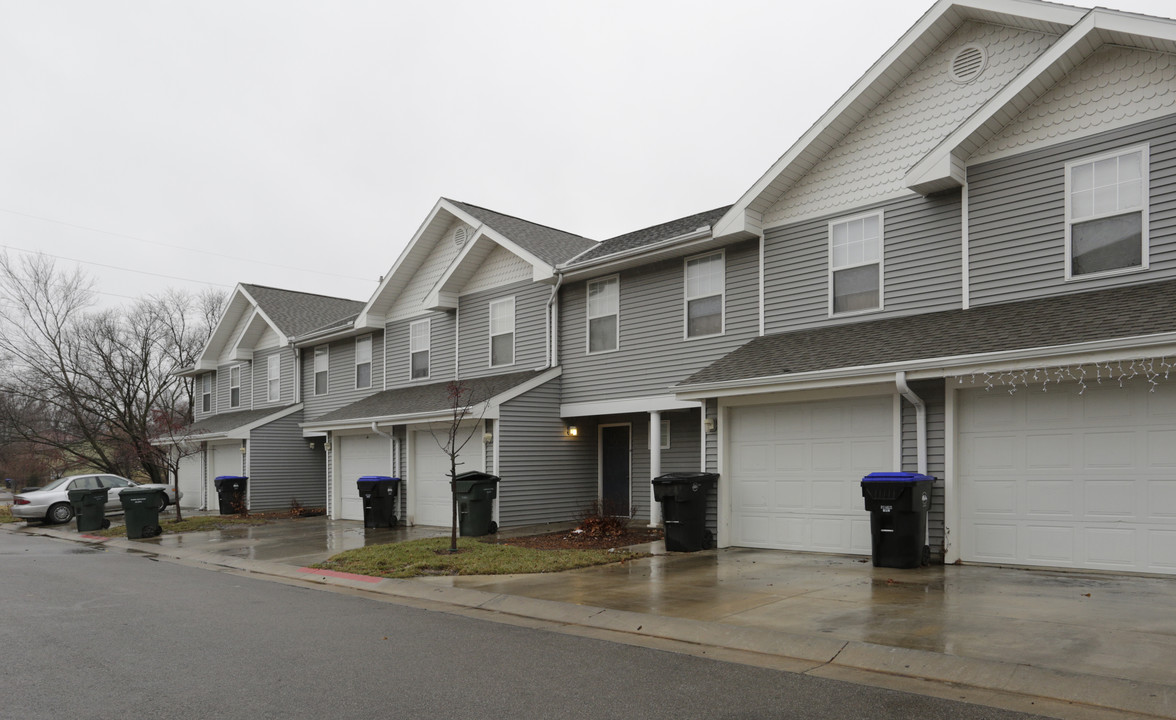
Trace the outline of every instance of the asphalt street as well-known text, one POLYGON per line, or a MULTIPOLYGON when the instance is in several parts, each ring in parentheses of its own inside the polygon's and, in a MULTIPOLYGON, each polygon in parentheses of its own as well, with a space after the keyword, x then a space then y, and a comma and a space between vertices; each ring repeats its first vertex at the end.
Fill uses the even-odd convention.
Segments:
POLYGON ((5 533, 0 536, 0 606, 4 607, 2 716, 32 720, 42 718, 367 718, 375 716, 406 718, 720 718, 1005 719, 1034 717, 985 707, 630 646, 402 606, 367 597, 285 584, 155 560, 149 555, 5 533))

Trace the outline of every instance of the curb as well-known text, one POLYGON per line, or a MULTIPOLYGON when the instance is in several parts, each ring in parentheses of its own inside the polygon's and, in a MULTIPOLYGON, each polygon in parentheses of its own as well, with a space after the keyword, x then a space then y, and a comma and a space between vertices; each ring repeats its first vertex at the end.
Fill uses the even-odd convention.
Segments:
MULTIPOLYGON (((407 600, 421 601, 552 623, 723 650, 751 653, 801 664, 803 673, 829 668, 842 668, 913 680, 922 680, 1109 710, 1163 718, 1176 717, 1176 686, 1060 671, 1018 663, 967 658, 933 652, 791 634, 782 631, 663 616, 426 583, 410 579, 377 578, 211 554, 142 545, 125 539, 86 536, 38 527, 32 534, 76 542, 92 543, 221 568, 301 582, 352 589, 407 600)), ((0 528, 12 531, 24 530, 6 525, 0 528)))

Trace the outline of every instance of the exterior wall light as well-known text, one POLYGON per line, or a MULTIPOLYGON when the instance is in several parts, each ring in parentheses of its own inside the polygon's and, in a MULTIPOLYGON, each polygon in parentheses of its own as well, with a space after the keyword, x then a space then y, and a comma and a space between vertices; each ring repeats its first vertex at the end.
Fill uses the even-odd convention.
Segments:
POLYGON ((488 444, 492 442, 494 437, 492 432, 486 432, 483 436, 484 443, 488 444))
POLYGON ((578 427, 574 425, 567 425, 566 430, 566 434, 570 437, 574 437, 578 436, 578 427))
POLYGON ((704 425, 706 433, 711 433, 715 432, 716 428, 716 422, 715 418, 708 418, 710 417, 704 419, 704 425))

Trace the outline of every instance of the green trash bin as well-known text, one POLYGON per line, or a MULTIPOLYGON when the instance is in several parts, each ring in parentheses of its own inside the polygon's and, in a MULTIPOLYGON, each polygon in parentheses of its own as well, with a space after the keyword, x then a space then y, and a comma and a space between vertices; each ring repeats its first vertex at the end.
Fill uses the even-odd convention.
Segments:
POLYGON ((470 471, 457 475, 454 479, 457 493, 460 535, 464 537, 477 537, 497 532, 497 524, 492 520, 493 508, 493 501, 496 497, 498 484, 501 480, 496 476, 478 471, 470 471))
POLYGON ((125 514, 126 532, 128 539, 138 539, 155 537, 162 533, 162 529, 159 524, 159 510, 162 505, 164 490, 155 488, 125 488, 119 494, 119 499, 125 514))
POLYGON ((111 522, 105 518, 105 508, 108 498, 108 488, 81 488, 68 490, 69 500, 74 510, 78 532, 87 532, 109 528, 111 522))

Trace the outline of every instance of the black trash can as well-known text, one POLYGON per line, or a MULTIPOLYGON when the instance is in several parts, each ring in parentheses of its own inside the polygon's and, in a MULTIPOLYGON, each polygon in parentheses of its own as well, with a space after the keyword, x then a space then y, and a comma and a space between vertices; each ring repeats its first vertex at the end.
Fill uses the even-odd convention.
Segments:
POLYGON ((357 487, 363 505, 364 524, 365 528, 395 527, 399 521, 396 515, 398 492, 400 479, 387 476, 362 476, 357 481, 357 487))
POLYGON ((214 480, 214 484, 218 497, 219 511, 221 515, 227 515, 240 514, 246 510, 246 491, 248 478, 244 476, 217 476, 214 480))
POLYGON ((863 478, 861 484, 866 509, 871 513, 872 557, 874 567, 905 568, 917 568, 929 561, 929 548, 926 542, 927 532, 927 514, 931 504, 932 489, 935 478, 917 473, 901 472, 875 472, 863 478))
POLYGON ((476 537, 498 532, 497 524, 492 520, 493 512, 493 502, 497 494, 497 485, 500 481, 499 477, 481 471, 469 471, 458 475, 454 478, 458 504, 459 526, 460 535, 464 537, 476 537))
POLYGON ((661 502, 663 520, 665 527, 665 542, 667 551, 693 552, 714 547, 714 535, 706 526, 706 516, 707 502, 710 492, 714 488, 719 476, 713 473, 671 473, 662 475, 652 480, 655 500, 661 502))
POLYGON ((164 490, 156 488, 125 488, 119 494, 119 499, 124 512, 126 525, 126 532, 128 539, 137 539, 154 537, 162 534, 162 529, 159 523, 159 510, 163 503, 164 490))
POLYGON ((105 517, 105 507, 108 500, 109 488, 82 488, 78 489, 69 489, 68 494, 69 500, 74 509, 76 522, 78 532, 86 532, 109 528, 111 523, 105 517))

